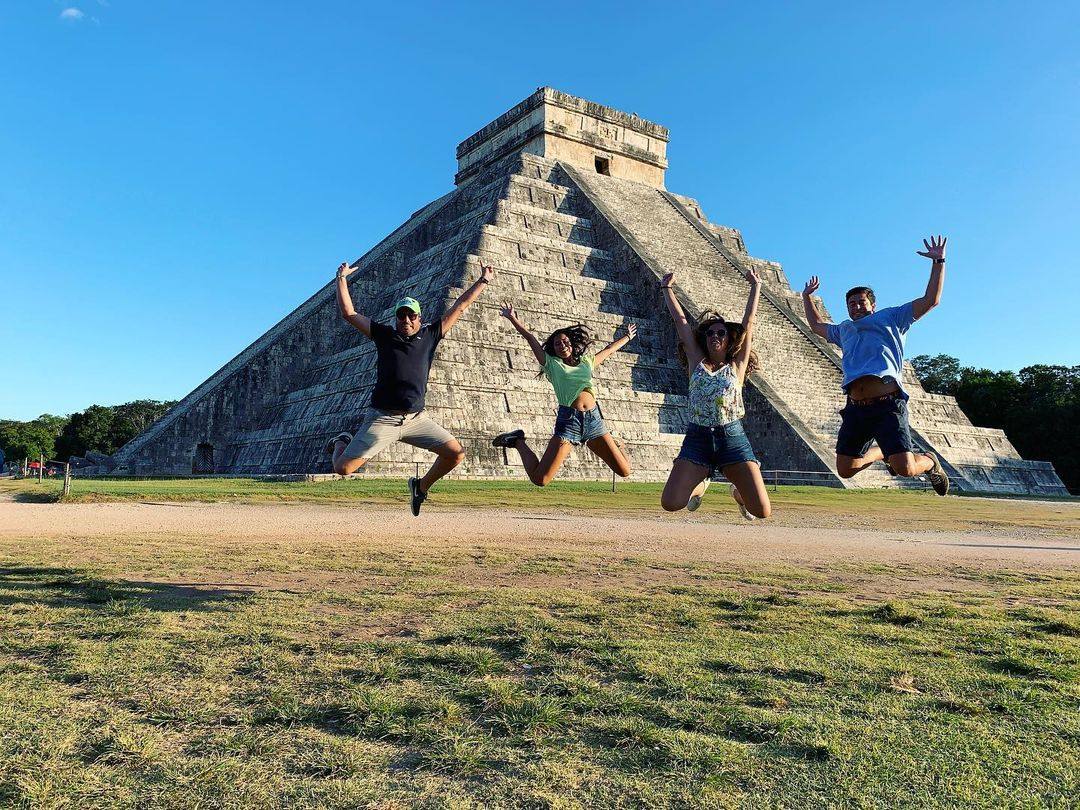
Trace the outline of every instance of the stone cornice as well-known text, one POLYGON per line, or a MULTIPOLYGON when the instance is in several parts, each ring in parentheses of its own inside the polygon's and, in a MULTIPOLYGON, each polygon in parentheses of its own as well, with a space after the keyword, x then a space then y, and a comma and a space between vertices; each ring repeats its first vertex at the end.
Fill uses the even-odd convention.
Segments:
POLYGON ((457 147, 456 156, 460 159, 496 133, 506 128, 532 111, 546 103, 625 127, 665 142, 669 141, 669 130, 664 126, 651 122, 636 115, 630 114, 546 87, 540 87, 536 92, 461 142, 457 147))

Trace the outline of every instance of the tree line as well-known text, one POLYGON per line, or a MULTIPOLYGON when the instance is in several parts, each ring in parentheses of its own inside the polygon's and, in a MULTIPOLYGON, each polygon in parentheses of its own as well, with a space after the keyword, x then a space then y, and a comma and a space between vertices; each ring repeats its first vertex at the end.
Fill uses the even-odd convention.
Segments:
POLYGON ((0 446, 8 462, 21 462, 25 457, 36 461, 40 455, 65 462, 72 456, 85 456, 89 451, 110 455, 147 428, 173 406, 177 401, 136 400, 122 405, 110 406, 91 405, 83 411, 66 416, 44 414, 31 421, 0 420, 0 446))
POLYGON ((999 371, 962 366, 957 358, 946 355, 918 355, 912 362, 927 392, 952 395, 975 426, 1003 429, 1015 448, 1024 458, 1050 461, 1071 493, 1080 495, 1080 366, 1034 365, 1023 368, 1019 372, 999 371))

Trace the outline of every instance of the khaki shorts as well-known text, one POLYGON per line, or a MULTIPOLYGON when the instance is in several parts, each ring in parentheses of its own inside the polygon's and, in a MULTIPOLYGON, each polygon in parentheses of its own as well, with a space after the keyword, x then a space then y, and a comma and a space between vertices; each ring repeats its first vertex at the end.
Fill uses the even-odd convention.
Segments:
POLYGON ((452 434, 429 417, 425 411, 402 415, 392 414, 369 407, 366 412, 364 421, 343 453, 342 458, 354 459, 358 458, 371 459, 389 445, 397 441, 432 451, 456 439, 452 434))

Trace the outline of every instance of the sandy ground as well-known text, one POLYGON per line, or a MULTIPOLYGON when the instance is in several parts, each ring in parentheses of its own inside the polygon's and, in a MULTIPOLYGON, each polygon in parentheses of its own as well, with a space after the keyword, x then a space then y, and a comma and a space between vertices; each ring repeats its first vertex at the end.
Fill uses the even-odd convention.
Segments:
POLYGON ((56 541, 130 537, 197 541, 213 546, 274 542, 283 546, 328 545, 341 548, 380 550, 500 551, 527 550, 533 554, 584 554, 610 558, 643 557, 673 563, 774 564, 816 568, 851 562, 951 568, 960 566, 984 569, 1080 569, 1080 538, 1035 531, 970 531, 912 532, 885 527, 880 530, 783 526, 768 522, 749 524, 718 523, 714 515, 611 516, 494 510, 445 510, 430 504, 418 519, 402 508, 308 504, 154 503, 34 504, 4 499, 0 501, 0 539, 56 541))

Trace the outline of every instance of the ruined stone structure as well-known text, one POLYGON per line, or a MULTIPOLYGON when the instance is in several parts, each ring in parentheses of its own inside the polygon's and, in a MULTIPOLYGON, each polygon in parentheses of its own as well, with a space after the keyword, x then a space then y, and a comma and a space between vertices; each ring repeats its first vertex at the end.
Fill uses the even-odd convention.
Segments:
MULTIPOLYGON (((677 359, 675 334, 655 284, 663 272, 676 271, 677 291, 691 315, 709 307, 740 318, 748 290, 740 267, 752 263, 765 280, 755 343, 764 367, 749 380, 747 429, 766 470, 811 470, 833 486, 895 486, 882 468, 844 482, 834 474, 834 445, 842 403, 840 359, 835 348, 816 337, 804 321, 799 295, 791 289, 779 264, 751 257, 738 230, 710 223, 695 200, 665 191, 667 128, 544 87, 458 145, 456 189, 425 206, 359 259, 350 284, 358 310, 386 323, 393 318, 392 304, 406 293, 422 300, 426 321, 436 318, 478 274, 480 260, 495 264, 499 276, 440 346, 431 379, 427 406, 466 446, 468 459, 460 474, 524 479, 516 453, 490 447, 491 434, 519 426, 541 443, 551 435, 556 402, 529 349, 497 311, 509 299, 533 331, 544 336, 558 326, 582 321, 604 342, 630 320, 639 324, 638 337, 598 370, 601 408, 615 435, 625 442, 639 481, 665 478, 685 428, 686 376, 677 359)), ((331 471, 323 448, 328 437, 359 424, 373 386, 375 351, 371 342, 339 318, 330 267, 326 285, 116 454, 110 465, 115 474, 305 474, 331 471)), ((1064 494, 1064 488, 1049 464, 1022 460, 1001 431, 973 427, 950 397, 925 394, 912 374, 912 426, 918 441, 940 454, 958 490, 1064 494)), ((399 444, 369 464, 366 474, 403 475, 430 455, 399 444)), ((573 453, 562 474, 567 477, 606 477, 611 473, 584 450, 573 453)))

